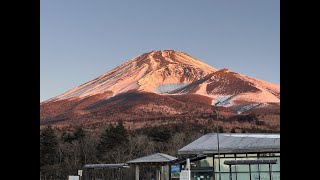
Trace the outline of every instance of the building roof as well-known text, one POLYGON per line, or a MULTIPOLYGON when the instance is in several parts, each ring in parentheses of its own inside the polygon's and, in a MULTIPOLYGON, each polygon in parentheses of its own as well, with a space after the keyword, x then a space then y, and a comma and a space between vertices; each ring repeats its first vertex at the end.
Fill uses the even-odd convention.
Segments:
POLYGON ((135 159, 127 162, 129 164, 148 163, 168 163, 172 161, 177 159, 178 158, 165 154, 160 153, 156 153, 154 154, 153 154, 146 156, 135 159))
POLYGON ((268 159, 264 160, 226 160, 225 159, 224 164, 229 165, 234 165, 241 164, 245 165, 254 164, 275 164, 277 163, 277 159, 268 159))
POLYGON ((188 157, 183 157, 175 160, 171 161, 172 164, 186 164, 186 162, 187 158, 189 158, 190 162, 197 161, 202 160, 200 159, 204 159, 208 156, 204 155, 195 155, 197 156, 191 155, 191 156, 189 155, 188 157))
MULTIPOLYGON (((280 152, 280 134, 259 134, 237 133, 219 133, 219 149, 220 153, 240 153, 261 152, 280 152)), ((217 133, 211 133, 204 135, 198 139, 187 145, 179 150, 178 149, 178 154, 217 154, 218 152, 217 133)))
POLYGON ((118 163, 120 164, 87 164, 83 166, 83 169, 106 169, 119 168, 123 168, 128 167, 128 165, 123 163, 118 163))

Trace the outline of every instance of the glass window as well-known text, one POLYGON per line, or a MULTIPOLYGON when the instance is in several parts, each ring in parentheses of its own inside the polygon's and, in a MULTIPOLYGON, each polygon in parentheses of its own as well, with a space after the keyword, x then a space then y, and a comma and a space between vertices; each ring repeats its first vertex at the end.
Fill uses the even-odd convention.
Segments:
POLYGON ((233 154, 225 154, 225 157, 235 157, 235 155, 233 154))
POLYGON ((280 171, 280 157, 278 157, 274 159, 277 159, 277 164, 272 164, 272 171, 280 171))
POLYGON ((246 154, 236 154, 236 157, 246 157, 246 154))
POLYGON ((245 159, 250 160, 257 160, 257 157, 248 157, 245 159))
MULTIPOLYGON (((232 179, 236 180, 237 178, 237 173, 232 173, 232 179)), ((230 180, 230 173, 228 174, 229 176, 228 175, 229 179, 230 180)))
POLYGON ((236 160, 247 160, 247 157, 236 157, 236 160))
POLYGON ((206 157, 206 159, 203 159, 198 162, 200 162, 199 165, 201 167, 213 167, 213 157, 206 157))
POLYGON ((260 166, 260 171, 269 171, 269 165, 267 164, 262 164, 258 165, 260 166))
MULTIPOLYGON (((221 172, 229 172, 229 165, 224 164, 225 159, 226 160, 231 160, 228 158, 220 158, 220 167, 221 172)), ((219 159, 217 158, 215 158, 214 161, 214 166, 215 172, 219 172, 219 159)))
MULTIPOLYGON (((230 180, 230 176, 229 173, 221 173, 221 180, 230 180)), ((219 173, 215 173, 215 179, 219 179, 219 173)), ((236 179, 235 174, 234 172, 232 175, 232 179, 236 179)))
MULTIPOLYGON (((249 165, 245 164, 241 165, 236 165, 237 169, 237 172, 249 172, 249 165)), ((255 160, 258 158, 254 157, 237 157, 236 160, 255 160)))
MULTIPOLYGON (((232 172, 237 172, 237 168, 236 165, 232 165, 231 168, 232 172)), ((230 172, 230 171, 229 170, 229 172, 230 172)))
MULTIPOLYGON (((277 164, 272 164, 272 171, 280 171, 280 157, 259 157, 259 159, 264 160, 271 159, 275 159, 277 160, 277 164)), ((263 164, 265 165, 260 165, 261 169, 259 170, 264 171, 269 171, 269 165, 267 164, 263 164)))
POLYGON ((247 154, 247 157, 257 157, 257 154, 247 154))
POLYGON ((251 173, 251 179, 254 180, 259 180, 259 173, 251 173))
POLYGON ((280 180, 280 173, 278 172, 272 172, 272 180, 280 180))
POLYGON ((249 172, 249 165, 244 164, 242 165, 235 165, 237 170, 237 172, 249 172))
POLYGON ((200 180, 198 179, 205 180, 212 180, 213 178, 213 173, 211 172, 191 172, 191 179, 194 180, 200 180))
POLYGON ((214 161, 214 171, 217 172, 219 171, 218 166, 219 168, 219 164, 218 159, 215 158, 214 161))
POLYGON ((237 173, 237 180, 249 180, 250 178, 250 174, 248 173, 237 173))
POLYGON ((253 164, 249 166, 251 166, 251 172, 258 172, 259 171, 258 166, 257 164, 253 164))
POLYGON ((270 174, 268 173, 261 172, 260 175, 260 179, 263 180, 269 180, 270 178, 270 174))
MULTIPOLYGON (((220 157, 220 158, 225 157, 225 154, 220 154, 220 157)), ((219 156, 217 153, 216 155, 213 156, 216 158, 218 158, 219 156)))
POLYGON ((229 165, 221 164, 220 169, 221 167, 221 172, 229 172, 229 165))
POLYGON ((261 157, 269 156, 268 155, 268 153, 259 153, 258 155, 261 157))

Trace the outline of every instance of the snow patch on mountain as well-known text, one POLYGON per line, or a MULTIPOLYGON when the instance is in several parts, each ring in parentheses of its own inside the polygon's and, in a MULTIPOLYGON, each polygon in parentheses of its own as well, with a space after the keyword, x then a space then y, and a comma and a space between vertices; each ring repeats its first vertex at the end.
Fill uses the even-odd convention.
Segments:
POLYGON ((155 88, 155 92, 160 93, 160 94, 163 93, 168 93, 172 91, 180 89, 184 87, 185 87, 191 83, 171 83, 169 84, 161 84, 155 88))
POLYGON ((239 110, 238 108, 237 110, 237 114, 240 114, 244 112, 248 111, 261 105, 263 103, 252 103, 254 104, 243 105, 245 106, 240 106, 239 110))
POLYGON ((225 106, 223 107, 227 106, 230 106, 231 104, 231 100, 233 96, 232 95, 229 95, 225 96, 220 96, 216 97, 213 103, 211 104, 218 106, 225 106))

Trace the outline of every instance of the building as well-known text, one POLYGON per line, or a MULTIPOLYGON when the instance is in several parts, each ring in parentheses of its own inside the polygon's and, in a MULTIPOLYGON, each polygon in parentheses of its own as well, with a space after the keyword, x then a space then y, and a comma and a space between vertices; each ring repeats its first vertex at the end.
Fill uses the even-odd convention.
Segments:
POLYGON ((250 180, 261 179, 259 180, 269 179, 273 180, 280 179, 280 134, 262 134, 230 133, 211 133, 203 136, 193 142, 178 150, 178 153, 181 157, 199 154, 206 155, 207 158, 194 162, 191 168, 191 179, 198 180, 198 179, 205 180, 250 180))
POLYGON ((137 180, 141 179, 139 177, 139 168, 145 166, 145 167, 149 167, 153 166, 157 168, 156 169, 155 179, 160 180, 160 179, 169 180, 170 172, 169 168, 172 161, 177 160, 177 158, 166 154, 160 153, 156 153, 154 154, 138 158, 127 162, 130 165, 135 167, 135 179, 137 180))

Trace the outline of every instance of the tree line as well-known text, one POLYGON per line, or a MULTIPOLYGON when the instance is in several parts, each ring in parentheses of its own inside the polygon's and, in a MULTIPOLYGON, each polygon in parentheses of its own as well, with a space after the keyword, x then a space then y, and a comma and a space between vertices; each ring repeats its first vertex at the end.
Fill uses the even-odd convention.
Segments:
MULTIPOLYGON (((77 171, 82 168, 85 164, 107 164, 124 163, 130 160, 155 153, 159 152, 178 157, 177 151, 186 145, 198 138, 207 133, 218 131, 222 133, 225 131, 223 126, 214 126, 206 124, 192 123, 184 123, 166 124, 158 126, 149 126, 138 129, 130 130, 126 129, 122 121, 118 121, 116 125, 111 124, 101 130, 101 132, 93 131, 81 126, 72 127, 71 130, 65 128, 63 129, 47 126, 40 131, 40 177, 45 180, 54 179, 67 179, 69 175, 77 175, 77 171)), ((133 173, 128 170, 122 172, 122 179, 132 179, 133 173)), ((153 168, 140 170, 140 177, 150 176, 150 172, 153 168)), ((111 178, 111 171, 103 171, 105 177, 111 178)), ((238 132, 245 133, 249 131, 248 129, 237 129, 238 132)), ((234 134, 237 130, 233 128, 229 131, 234 134)), ((254 132, 260 132, 261 130, 255 128, 254 132)))
MULTIPOLYGON (((41 179, 67 179, 69 175, 77 175, 77 171, 82 168, 85 164, 96 164, 101 163, 106 164, 123 163, 133 159, 159 152, 168 154, 173 156, 177 156, 177 151, 184 146, 204 134, 212 131, 203 125, 193 124, 182 124, 163 125, 155 127, 146 127, 134 130, 127 130, 120 120, 117 125, 108 125, 100 134, 93 133, 80 126, 74 128, 70 131, 63 129, 63 130, 49 126, 42 129, 40 133, 40 175, 41 179)), ((124 171, 123 177, 130 178, 129 171, 124 171)), ((106 171, 106 177, 111 172, 106 171)), ((142 176, 148 172, 142 171, 142 176)))

